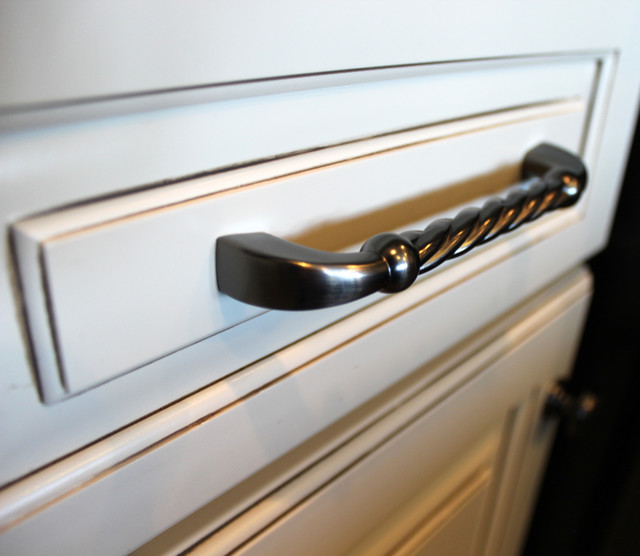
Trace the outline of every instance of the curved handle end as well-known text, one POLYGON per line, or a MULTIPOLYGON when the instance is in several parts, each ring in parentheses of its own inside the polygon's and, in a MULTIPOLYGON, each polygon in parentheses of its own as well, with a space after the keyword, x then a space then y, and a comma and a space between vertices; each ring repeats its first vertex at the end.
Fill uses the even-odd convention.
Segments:
POLYGON ((266 233, 248 233, 219 237, 216 243, 216 273, 219 290, 239 301, 266 308, 286 310, 298 310, 315 309, 343 304, 360 298, 385 288, 388 281, 388 269, 386 263, 376 253, 368 251, 346 254, 326 252, 309 248, 287 241, 266 233))

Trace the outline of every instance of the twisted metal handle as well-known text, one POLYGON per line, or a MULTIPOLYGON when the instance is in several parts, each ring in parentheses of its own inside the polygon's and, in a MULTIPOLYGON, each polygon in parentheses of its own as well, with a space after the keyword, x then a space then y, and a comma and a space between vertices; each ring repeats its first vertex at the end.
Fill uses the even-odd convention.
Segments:
POLYGON ((577 202, 586 186, 587 174, 584 164, 578 157, 556 146, 543 143, 527 153, 522 166, 523 179, 538 178, 510 190, 504 198, 491 198, 480 208, 472 207, 464 209, 453 218, 438 219, 421 231, 379 234, 365 242, 359 253, 333 253, 309 248, 263 233, 235 234, 218 238, 216 246, 216 270, 219 290, 240 301, 266 308, 292 310, 314 309, 338 305, 361 298, 375 292, 395 293, 404 290, 414 282, 418 275, 432 270, 447 260, 457 257, 551 211, 571 206, 577 202))

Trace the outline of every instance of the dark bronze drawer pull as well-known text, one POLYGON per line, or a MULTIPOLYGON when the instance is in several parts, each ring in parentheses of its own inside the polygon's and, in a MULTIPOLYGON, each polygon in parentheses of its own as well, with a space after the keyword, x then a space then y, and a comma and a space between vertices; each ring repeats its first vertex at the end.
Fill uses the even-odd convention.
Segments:
POLYGON ((399 292, 410 286, 418 275, 433 269, 447 260, 461 255, 480 245, 554 210, 571 206, 577 202, 586 186, 587 174, 584 164, 578 157, 556 146, 541 144, 527 153, 522 164, 522 179, 538 178, 511 190, 502 198, 491 198, 480 208, 472 207, 464 209, 453 218, 438 219, 427 226, 426 230, 379 234, 368 240, 357 253, 334 253, 308 248, 265 233, 253 233, 229 235, 218 238, 216 246, 216 268, 218 287, 221 292, 246 303, 271 309, 302 310, 329 307, 356 300, 378 291, 389 293, 399 292))

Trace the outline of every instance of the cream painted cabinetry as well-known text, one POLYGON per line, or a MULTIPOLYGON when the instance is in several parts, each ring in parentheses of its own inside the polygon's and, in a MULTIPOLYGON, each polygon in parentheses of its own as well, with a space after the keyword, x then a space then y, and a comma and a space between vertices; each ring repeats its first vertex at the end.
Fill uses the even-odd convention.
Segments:
MULTIPOLYGON (((339 554, 415 554, 517 554, 524 535, 555 424, 542 416, 547 386, 567 375, 590 297, 590 278, 580 271, 562 281, 432 364, 416 369, 403 386, 359 411, 357 426, 354 417, 344 423, 340 433, 359 431, 324 457, 271 493, 223 528, 217 529, 212 519, 211 534, 192 548, 194 554, 223 554, 235 547, 238 554, 339 554)), ((186 522, 139 551, 143 554, 171 545, 187 527, 186 522)), ((214 506, 201 510, 198 521, 217 514, 214 506)))
POLYGON ((547 387, 568 374, 592 287, 582 263, 606 244, 638 101, 640 49, 633 26, 640 14, 637 3, 516 6, 506 2, 464 4, 328 2, 316 5, 199 2, 188 7, 142 0, 127 4, 63 1, 51 5, 5 1, 0 28, 0 218, 4 233, 0 279, 0 550, 9 553, 240 552, 355 553, 517 554, 554 427, 540 419, 547 387), (215 270, 215 239, 228 234, 262 231, 327 251, 351 251, 378 232, 418 229, 521 184, 521 164, 526 152, 545 141, 580 155, 589 170, 588 188, 578 205, 549 214, 425 275, 406 291, 316 311, 269 311, 238 302, 218 292, 215 270))

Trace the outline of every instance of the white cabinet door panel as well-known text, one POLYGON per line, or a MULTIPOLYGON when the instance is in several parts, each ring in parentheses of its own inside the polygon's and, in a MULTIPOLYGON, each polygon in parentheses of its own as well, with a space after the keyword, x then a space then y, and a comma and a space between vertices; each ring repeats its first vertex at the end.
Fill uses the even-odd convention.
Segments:
MULTIPOLYGON (((293 553, 316 554, 359 554, 406 553, 433 545, 433 550, 446 550, 459 531, 467 538, 457 545, 470 553, 478 552, 495 539, 505 518, 510 536, 520 538, 527 523, 512 519, 508 512, 530 506, 536 483, 534 477, 521 477, 520 469, 525 461, 533 422, 541 418, 540 395, 530 404, 533 391, 541 392, 551 381, 566 376, 580 331, 585 306, 580 302, 553 318, 544 310, 529 316, 542 326, 534 332, 529 328, 532 321, 519 322, 505 334, 520 339, 504 356, 461 381, 461 386, 448 395, 438 394, 439 384, 434 384, 395 411, 399 414, 415 404, 417 411, 413 420, 393 433, 383 419, 361 434, 373 436, 370 447, 344 467, 336 465, 340 460, 337 453, 318 463, 307 474, 317 477, 323 467, 332 479, 311 489, 303 474, 254 506, 225 529, 214 532, 193 550, 197 554, 225 554, 236 542, 239 554, 277 554, 289 549, 293 553), (514 476, 527 483, 519 492, 514 503, 514 476), (494 511, 503 511, 500 522, 494 525, 494 511), (545 354, 533 359, 532 354, 541 352, 545 354)), ((528 471, 539 470, 544 460, 533 457, 528 471)), ((465 364, 442 381, 464 372, 465 364)), ((355 451, 351 445, 344 445, 340 452, 355 451)))

